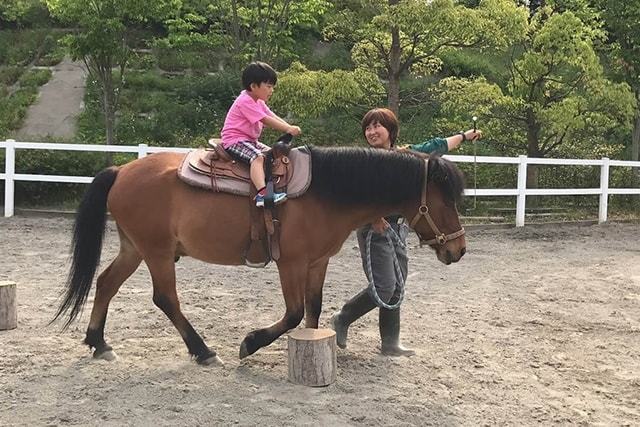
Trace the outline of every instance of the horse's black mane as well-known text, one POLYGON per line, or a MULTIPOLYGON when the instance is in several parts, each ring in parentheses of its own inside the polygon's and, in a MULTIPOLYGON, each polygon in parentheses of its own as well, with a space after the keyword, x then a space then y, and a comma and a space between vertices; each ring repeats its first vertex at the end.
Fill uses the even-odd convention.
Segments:
MULTIPOLYGON (((341 204, 377 204, 396 205, 414 198, 421 193, 425 168, 423 160, 410 154, 368 148, 338 147, 329 148, 309 147, 312 157, 312 180, 310 190, 323 197, 341 204)), ((429 182, 435 182, 450 203, 459 202, 464 191, 464 181, 462 173, 453 163, 433 154, 429 161, 429 182)))

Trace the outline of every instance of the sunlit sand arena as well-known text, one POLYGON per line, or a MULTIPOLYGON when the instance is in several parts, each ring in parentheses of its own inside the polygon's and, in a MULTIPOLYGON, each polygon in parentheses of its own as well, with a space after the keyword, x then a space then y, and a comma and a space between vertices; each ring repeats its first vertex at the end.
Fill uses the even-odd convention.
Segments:
MULTIPOLYGON (((72 222, 71 218, 19 216, 0 220, 0 281, 9 280, 18 284, 18 329, 0 332, 0 418, 5 425, 211 425, 215 424, 264 425, 452 425, 481 422, 492 424, 574 423, 634 425, 640 422, 640 232, 636 222, 595 226, 528 226, 523 229, 468 231, 466 256, 458 263, 445 267, 428 248, 419 249, 415 237, 409 239, 410 270, 403 312, 403 341, 418 353, 410 358, 389 358, 380 355, 377 316, 369 314, 351 326, 347 349, 338 351, 338 381, 324 389, 299 386, 287 382, 286 336, 239 362, 238 348, 247 331, 279 319, 284 307, 276 268, 255 269, 209 265, 185 257, 177 263, 178 290, 185 314, 225 363, 224 367, 202 367, 191 360, 173 325, 153 303, 150 279, 144 263, 124 285, 111 303, 105 336, 119 357, 114 361, 94 360, 83 340, 94 290, 80 320, 62 333, 59 325, 46 326, 55 313, 67 271, 72 222)), ((352 236, 329 264, 320 327, 345 299, 365 285, 356 241, 352 236)), ((108 222, 101 269, 116 255, 118 247, 114 223, 108 222)))

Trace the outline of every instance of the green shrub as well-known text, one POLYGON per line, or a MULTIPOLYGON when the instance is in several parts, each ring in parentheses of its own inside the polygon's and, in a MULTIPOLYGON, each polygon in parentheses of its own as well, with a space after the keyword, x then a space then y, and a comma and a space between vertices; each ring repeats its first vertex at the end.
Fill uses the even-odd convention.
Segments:
POLYGON ((353 69, 353 64, 351 60, 351 52, 347 45, 342 42, 334 42, 328 43, 319 41, 312 37, 306 41, 305 48, 301 56, 300 61, 306 65, 308 69, 330 71, 338 69, 348 70, 353 69))
POLYGON ((147 53, 135 52, 131 58, 129 62, 129 70, 150 70, 156 67, 156 59, 154 55, 147 53))
POLYGON ((161 36, 162 29, 158 27, 150 24, 148 28, 134 27, 128 28, 128 44, 131 48, 136 49, 146 49, 150 47, 153 43, 154 37, 161 36))
POLYGON ((19 66, 0 66, 0 82, 8 86, 12 85, 17 82, 19 78, 22 74, 24 72, 24 68, 19 66))
POLYGON ((37 57, 47 35, 51 31, 48 29, 38 29, 36 30, 19 30, 21 31, 10 30, 0 31, 0 65, 16 65, 23 66, 28 64, 37 57))
POLYGON ((55 50, 58 45, 58 37, 54 34, 49 33, 45 36, 40 47, 40 51, 41 55, 43 55, 51 52, 55 50))
POLYGON ((490 51, 480 51, 476 49, 461 49, 444 52, 441 56, 443 61, 442 74, 446 76, 468 77, 477 76, 485 76, 492 81, 508 81, 506 74, 507 70, 504 64, 506 60, 504 54, 490 51))
POLYGON ((21 88, 8 98, 0 98, 0 138, 4 139, 9 131, 16 130, 20 127, 25 116, 28 107, 37 98, 37 88, 26 87, 25 88, 21 88))
MULTIPOLYGON (((42 0, 24 0, 17 3, 14 1, 6 5, 0 7, 0 27, 25 28, 41 27, 51 25, 51 20, 48 9, 42 0)), ((2 1, 7 3, 7 0, 2 1)))
POLYGON ((161 91, 150 91, 146 92, 135 90, 123 89, 120 104, 120 111, 129 111, 139 113, 150 113, 161 109, 169 102, 170 102, 168 93, 161 91))
MULTIPOLYGON (((105 167, 106 153, 94 152, 75 152, 51 150, 17 150, 16 155, 16 172, 32 174, 81 176, 94 176, 105 167)), ((80 198, 86 187, 82 184, 45 183, 41 182, 16 182, 15 197, 16 205, 22 205, 35 206, 44 205, 48 206, 61 204, 66 202, 72 205, 80 198)), ((126 161, 133 160, 130 155, 126 161)))
POLYGON ((67 33, 66 31, 54 30, 46 36, 41 47, 40 55, 35 64, 39 66, 51 66, 56 65, 61 62, 66 54, 65 47, 59 42, 67 33))
POLYGON ((203 72, 208 70, 212 71, 218 69, 218 62, 223 54, 219 52, 215 52, 207 50, 203 51, 194 50, 194 51, 158 45, 154 49, 154 53, 157 59, 158 67, 163 70, 173 72, 178 71, 191 70, 203 72))
POLYGON ((63 60, 66 53, 63 48, 58 48, 52 52, 40 57, 35 63, 36 65, 49 67, 54 66, 58 64, 63 60))
POLYGON ((80 114, 77 119, 76 126, 76 140, 79 142, 89 144, 97 144, 104 143, 105 139, 105 129, 103 116, 100 109, 88 107, 85 103, 85 109, 80 114))
POLYGON ((144 72, 131 71, 126 74, 125 84, 125 88, 130 89, 137 89, 141 91, 171 91, 176 86, 178 81, 182 79, 182 77, 166 77, 150 71, 144 72))
POLYGON ((24 107, 27 107, 33 103, 37 97, 38 93, 38 88, 30 86, 25 86, 27 87, 22 87, 15 92, 11 98, 14 98, 18 104, 24 107))
MULTIPOLYGON (((32 174, 80 176, 92 177, 105 167, 106 154, 101 152, 75 152, 52 150, 17 150, 16 155, 16 172, 32 174)), ((30 182, 16 181, 15 186, 15 206, 36 207, 34 206, 55 207, 71 210, 75 209, 86 188, 85 184, 52 183, 40 182, 30 182)), ((112 153, 113 164, 122 165, 135 159, 137 155, 129 153, 112 153)), ((4 164, 4 150, 0 150, 0 164, 4 164)), ((0 198, 3 197, 4 186, 0 186, 0 198)))
POLYGON ((38 87, 43 85, 49 81, 52 75, 51 71, 47 69, 34 69, 30 70, 22 75, 19 80, 21 87, 38 87))
MULTIPOLYGON (((634 172, 633 168, 623 167, 610 167, 610 177, 609 188, 640 188, 640 172, 637 167, 634 172)), ((618 208, 634 210, 637 215, 640 210, 640 196, 636 195, 617 195, 615 196, 610 196, 610 205, 618 208)))

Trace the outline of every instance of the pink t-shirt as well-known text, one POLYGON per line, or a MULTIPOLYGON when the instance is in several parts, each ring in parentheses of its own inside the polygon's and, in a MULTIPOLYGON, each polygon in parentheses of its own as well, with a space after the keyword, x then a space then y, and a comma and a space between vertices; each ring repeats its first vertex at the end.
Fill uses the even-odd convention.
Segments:
POLYGON ((257 142, 261 134, 263 127, 262 118, 274 115, 263 100, 254 100, 244 89, 234 102, 228 112, 221 132, 221 136, 223 147, 226 148, 241 141, 246 141, 257 142))

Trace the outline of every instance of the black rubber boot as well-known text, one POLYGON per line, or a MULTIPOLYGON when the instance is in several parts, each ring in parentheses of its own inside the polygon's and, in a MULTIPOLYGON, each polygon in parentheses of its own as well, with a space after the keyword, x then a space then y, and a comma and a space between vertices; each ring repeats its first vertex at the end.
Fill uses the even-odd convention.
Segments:
POLYGON ((400 328, 400 309, 390 310, 384 308, 380 308, 379 317, 379 327, 381 338, 381 353, 390 356, 411 356, 415 354, 415 351, 406 348, 401 345, 399 340, 400 328))
POLYGON ((366 289, 356 295, 343 306, 341 310, 335 313, 330 319, 330 327, 335 330, 336 334, 337 345, 341 348, 346 348, 347 344, 347 335, 350 324, 377 306, 369 295, 366 289))

